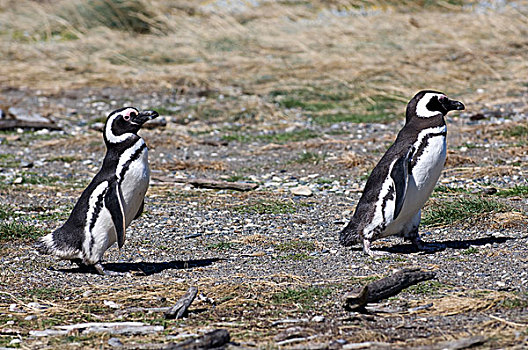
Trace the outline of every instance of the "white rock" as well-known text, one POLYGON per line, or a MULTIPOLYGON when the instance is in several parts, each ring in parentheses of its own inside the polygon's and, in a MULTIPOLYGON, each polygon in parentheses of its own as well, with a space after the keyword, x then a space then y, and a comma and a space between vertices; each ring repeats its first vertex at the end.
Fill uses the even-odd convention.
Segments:
POLYGON ((112 301, 104 300, 103 302, 105 306, 107 306, 114 309, 119 309, 120 307, 120 305, 112 301))
POLYGON ((39 310, 43 310, 49 308, 49 306, 40 304, 36 302, 31 302, 27 304, 27 306, 33 309, 39 310))
POLYGON ((43 331, 37 330, 28 331, 31 336, 38 337, 53 336, 60 335, 64 335, 68 333, 68 331, 64 330, 59 330, 47 329, 43 331))
POLYGON ((316 315, 318 316, 314 316, 311 320, 313 322, 318 322, 316 323, 324 322, 325 318, 324 316, 316 315))
POLYGON ((313 193, 311 189, 307 186, 296 186, 298 187, 290 188, 290 192, 294 195, 301 196, 311 196, 313 193))

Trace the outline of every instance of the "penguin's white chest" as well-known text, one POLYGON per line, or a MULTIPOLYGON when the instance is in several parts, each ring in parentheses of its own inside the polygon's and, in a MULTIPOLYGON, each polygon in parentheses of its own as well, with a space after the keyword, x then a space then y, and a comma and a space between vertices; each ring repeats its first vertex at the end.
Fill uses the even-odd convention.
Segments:
MULTIPOLYGON (((432 136, 420 139, 414 144, 415 149, 420 150, 420 142, 428 142, 421 152, 415 156, 416 161, 409 175, 406 193, 404 203, 401 211, 397 219, 387 226, 383 236, 388 235, 397 234, 407 229, 409 225, 428 199, 432 192, 440 176, 444 166, 446 158, 446 135, 440 133, 431 133, 432 136)), ((441 130, 445 132, 445 127, 441 130)))
POLYGON ((124 199, 124 203, 125 219, 127 228, 136 215, 142 203, 148 187, 150 178, 150 173, 148 161, 148 149, 145 147, 138 158, 133 160, 125 173, 121 183, 121 188, 124 199))
POLYGON ((409 180, 407 190, 406 197, 403 208, 408 210, 410 215, 412 215, 422 208, 432 192, 440 176, 444 166, 446 158, 446 140, 445 136, 436 136, 429 139, 429 143, 417 160, 409 176, 409 180))

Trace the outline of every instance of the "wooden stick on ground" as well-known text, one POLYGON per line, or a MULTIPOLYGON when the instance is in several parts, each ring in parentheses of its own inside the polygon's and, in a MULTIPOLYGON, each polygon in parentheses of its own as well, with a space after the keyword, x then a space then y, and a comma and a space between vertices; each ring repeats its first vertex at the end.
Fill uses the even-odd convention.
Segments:
POLYGON ((224 329, 216 329, 197 338, 187 340, 181 343, 175 344, 170 344, 162 349, 167 350, 188 350, 211 349, 219 349, 221 348, 230 341, 230 335, 228 331, 224 329))
POLYGON ((5 120, 0 120, 0 130, 9 130, 21 128, 22 129, 40 129, 59 130, 63 130, 59 126, 53 123, 48 123, 33 121, 26 121, 14 119, 7 119, 5 120))
POLYGON ((222 189, 228 189, 240 191, 248 191, 253 190, 259 187, 259 184, 255 183, 237 182, 233 182, 210 179, 201 178, 193 179, 180 178, 157 175, 152 177, 153 180, 158 181, 162 183, 187 183, 195 187, 199 188, 222 189))
POLYGON ((176 304, 169 309, 164 313, 166 319, 178 319, 184 316, 187 312, 187 310, 195 298, 197 294, 198 290, 196 287, 192 286, 184 295, 184 296, 179 299, 176 304))
POLYGON ((353 311, 364 308, 367 303, 374 302, 396 295, 406 288, 417 283, 435 278, 436 274, 431 271, 424 271, 417 268, 408 268, 398 271, 390 276, 372 282, 364 286, 357 290, 345 294, 344 299, 344 306, 346 310, 353 311))

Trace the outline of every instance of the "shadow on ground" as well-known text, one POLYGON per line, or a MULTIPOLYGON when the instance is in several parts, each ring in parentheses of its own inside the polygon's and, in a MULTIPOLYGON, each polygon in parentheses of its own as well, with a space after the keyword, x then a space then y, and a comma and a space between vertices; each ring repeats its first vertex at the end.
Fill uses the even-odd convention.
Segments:
MULTIPOLYGON (((438 251, 444 250, 448 248, 453 249, 467 249, 472 246, 483 246, 487 244, 495 244, 493 243, 501 244, 517 238, 511 237, 486 237, 482 238, 473 239, 465 240, 452 240, 433 242, 427 244, 432 248, 430 251, 421 251, 425 254, 433 254, 438 251)), ((398 244, 393 246, 380 248, 379 250, 383 250, 392 253, 408 254, 420 252, 415 246, 409 243, 404 244, 398 244)))
MULTIPOLYGON (((138 275, 148 276, 170 269, 185 269, 209 266, 222 259, 218 258, 211 258, 209 259, 203 259, 183 261, 173 260, 175 261, 161 262, 137 262, 107 263, 102 265, 104 269, 109 272, 125 273, 129 272, 138 275)), ((94 268, 81 266, 80 267, 69 269, 58 269, 58 271, 70 273, 92 273, 97 274, 94 268)))
MULTIPOLYGON (((383 251, 391 253, 404 254, 418 253, 421 252, 424 254, 433 254, 436 252, 444 250, 448 248, 455 249, 467 249, 472 246, 482 246, 488 244, 495 244, 493 243, 501 244, 510 240, 519 239, 516 237, 485 237, 483 238, 465 240, 454 240, 431 242, 426 242, 426 244, 431 250, 422 251, 418 250, 415 246, 410 243, 396 244, 391 246, 375 248, 377 247, 372 248, 373 251, 383 251)), ((362 251, 362 247, 353 247, 352 251, 362 251)))

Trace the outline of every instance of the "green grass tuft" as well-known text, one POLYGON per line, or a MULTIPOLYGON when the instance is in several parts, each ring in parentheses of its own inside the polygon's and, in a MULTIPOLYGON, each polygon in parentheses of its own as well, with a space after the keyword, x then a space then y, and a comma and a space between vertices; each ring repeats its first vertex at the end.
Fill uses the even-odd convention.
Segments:
POLYGON ((14 214, 14 212, 10 205, 4 204, 0 204, 0 220, 5 220, 13 216, 14 214))
POLYGON ((39 299, 57 299, 58 296, 62 295, 62 290, 57 289, 52 287, 38 287, 40 288, 36 288, 30 289, 26 291, 27 295, 35 297, 39 299))
POLYGON ((290 304, 292 303, 299 304, 303 307, 308 307, 314 304, 315 301, 325 298, 332 293, 331 288, 306 287, 308 288, 292 289, 289 288, 284 291, 276 293, 272 297, 272 301, 277 304, 290 304))
MULTIPOLYGON (((112 29, 126 31, 131 33, 146 34, 161 29, 160 23, 154 21, 155 16, 148 7, 147 3, 140 0, 76 0, 68 3, 56 14, 73 27, 77 29, 81 28, 88 29, 99 26, 103 26, 112 29)), ((68 32, 67 28, 63 30, 68 32)))
POLYGON ((323 160, 324 160, 325 156, 317 153, 307 151, 303 151, 299 156, 298 158, 294 160, 294 162, 302 164, 307 163, 316 164, 323 160))
POLYGON ((503 135, 507 137, 518 138, 527 138, 528 136, 528 127, 524 125, 516 125, 514 126, 504 130, 503 135))
POLYGON ((407 288, 406 291, 415 294, 429 295, 434 294, 439 290, 442 288, 447 288, 445 287, 447 286, 440 282, 429 280, 431 281, 426 281, 413 286, 407 288))
POLYGON ((517 185, 511 188, 498 191, 496 195, 503 197, 511 197, 515 196, 524 197, 528 197, 528 186, 526 185, 517 185))
POLYGON ((480 214, 494 212, 504 212, 510 208, 506 205, 494 200, 480 197, 462 197, 454 200, 437 202, 434 206, 427 207, 422 218, 422 224, 433 227, 435 226, 448 225, 464 220, 469 219, 480 214))
POLYGON ((291 214, 296 212, 295 204, 291 202, 286 202, 274 200, 262 200, 253 204, 243 205, 237 206, 233 208, 236 212, 243 213, 253 213, 261 215, 264 214, 291 214))
POLYGON ((0 222, 0 241, 15 240, 22 240, 35 239, 43 235, 43 231, 37 228, 32 225, 19 222, 0 222))
POLYGON ((461 252, 463 255, 467 255, 478 254, 479 250, 478 248, 474 247, 469 247, 469 248, 461 252))
POLYGON ((206 248, 206 249, 215 250, 228 250, 233 248, 235 243, 231 242, 222 241, 217 243, 207 245, 206 248))
POLYGON ((32 172, 26 172, 21 175, 23 179, 22 183, 27 184, 33 184, 50 185, 55 183, 60 180, 60 178, 56 176, 50 176, 40 175, 36 173, 32 172))

